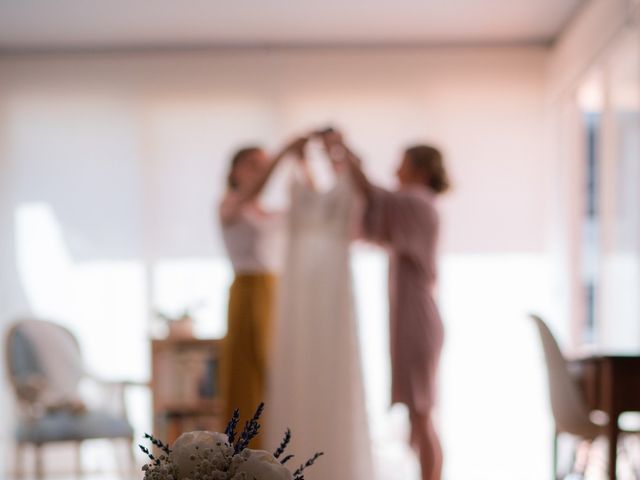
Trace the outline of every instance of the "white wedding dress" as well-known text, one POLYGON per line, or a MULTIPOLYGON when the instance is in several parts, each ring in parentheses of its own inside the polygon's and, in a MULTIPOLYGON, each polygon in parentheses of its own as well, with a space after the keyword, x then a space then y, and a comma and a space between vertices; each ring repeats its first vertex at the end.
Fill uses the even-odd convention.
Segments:
POLYGON ((288 453, 296 454, 289 465, 293 470, 318 450, 324 454, 305 474, 306 480, 372 480, 372 463, 356 324, 354 311, 349 249, 352 232, 356 196, 348 175, 338 175, 334 189, 326 192, 315 192, 299 182, 293 184, 289 222, 289 235, 285 268, 282 278, 279 309, 277 317, 269 398, 266 413, 268 442, 276 447, 286 426, 292 429, 292 441, 288 453))

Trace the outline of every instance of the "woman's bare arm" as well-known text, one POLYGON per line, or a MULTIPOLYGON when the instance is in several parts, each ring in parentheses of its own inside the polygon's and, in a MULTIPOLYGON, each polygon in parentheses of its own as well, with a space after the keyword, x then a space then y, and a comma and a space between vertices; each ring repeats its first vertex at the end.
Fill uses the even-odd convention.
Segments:
POLYGON ((344 144, 345 154, 345 160, 353 181, 357 189, 369 200, 373 190, 373 185, 369 180, 363 170, 361 160, 344 144))
POLYGON ((327 153, 334 162, 345 162, 351 176, 353 182, 357 189, 368 199, 371 195, 373 186, 362 169, 361 165, 362 163, 358 156, 345 144, 341 135, 337 132, 331 132, 323 135, 323 139, 327 153))
POLYGON ((253 186, 245 191, 233 192, 229 192, 225 197, 220 207, 220 215, 223 223, 227 223, 233 220, 238 214, 244 205, 255 199, 264 189, 267 183, 280 163, 288 154, 292 153, 298 156, 299 158, 304 156, 304 148, 308 140, 307 137, 300 137, 289 143, 276 154, 268 167, 263 174, 253 186))
POLYGON ((278 165, 288 154, 292 153, 300 158, 304 156, 304 148, 308 140, 307 137, 299 137, 286 145, 275 155, 269 166, 262 176, 251 189, 247 190, 240 198, 242 204, 254 199, 261 193, 278 165))

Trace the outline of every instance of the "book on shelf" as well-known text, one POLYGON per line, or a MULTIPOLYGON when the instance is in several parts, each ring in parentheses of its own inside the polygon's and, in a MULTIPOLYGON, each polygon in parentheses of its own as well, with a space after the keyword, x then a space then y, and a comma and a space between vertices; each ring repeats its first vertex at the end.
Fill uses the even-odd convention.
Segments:
POLYGON ((154 394, 160 408, 172 406, 182 406, 187 408, 213 402, 219 396, 218 367, 217 353, 206 348, 192 348, 166 348, 157 352, 154 364, 157 371, 155 378, 155 389, 154 394))

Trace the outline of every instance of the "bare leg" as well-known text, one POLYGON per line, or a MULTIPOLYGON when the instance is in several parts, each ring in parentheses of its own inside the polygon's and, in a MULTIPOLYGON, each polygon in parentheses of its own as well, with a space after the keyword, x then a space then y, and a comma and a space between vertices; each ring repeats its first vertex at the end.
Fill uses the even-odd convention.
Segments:
POLYGON ((25 446, 22 442, 17 442, 16 444, 15 467, 16 479, 21 480, 24 478, 23 463, 23 454, 25 446))
POLYGON ((423 414, 415 412, 410 412, 411 430, 411 442, 413 447, 419 455, 422 475, 422 480, 441 480, 443 457, 441 445, 430 414, 423 414))

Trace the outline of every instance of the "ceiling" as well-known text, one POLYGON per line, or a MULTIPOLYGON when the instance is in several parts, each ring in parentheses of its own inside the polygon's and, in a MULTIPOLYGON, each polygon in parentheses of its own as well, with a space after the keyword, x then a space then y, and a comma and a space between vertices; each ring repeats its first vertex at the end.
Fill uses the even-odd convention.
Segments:
POLYGON ((186 48, 191 47, 261 45, 361 45, 408 44, 431 45, 549 43, 554 39, 585 0, 223 0, 0 0, 0 51, 36 51, 151 48, 186 48))

